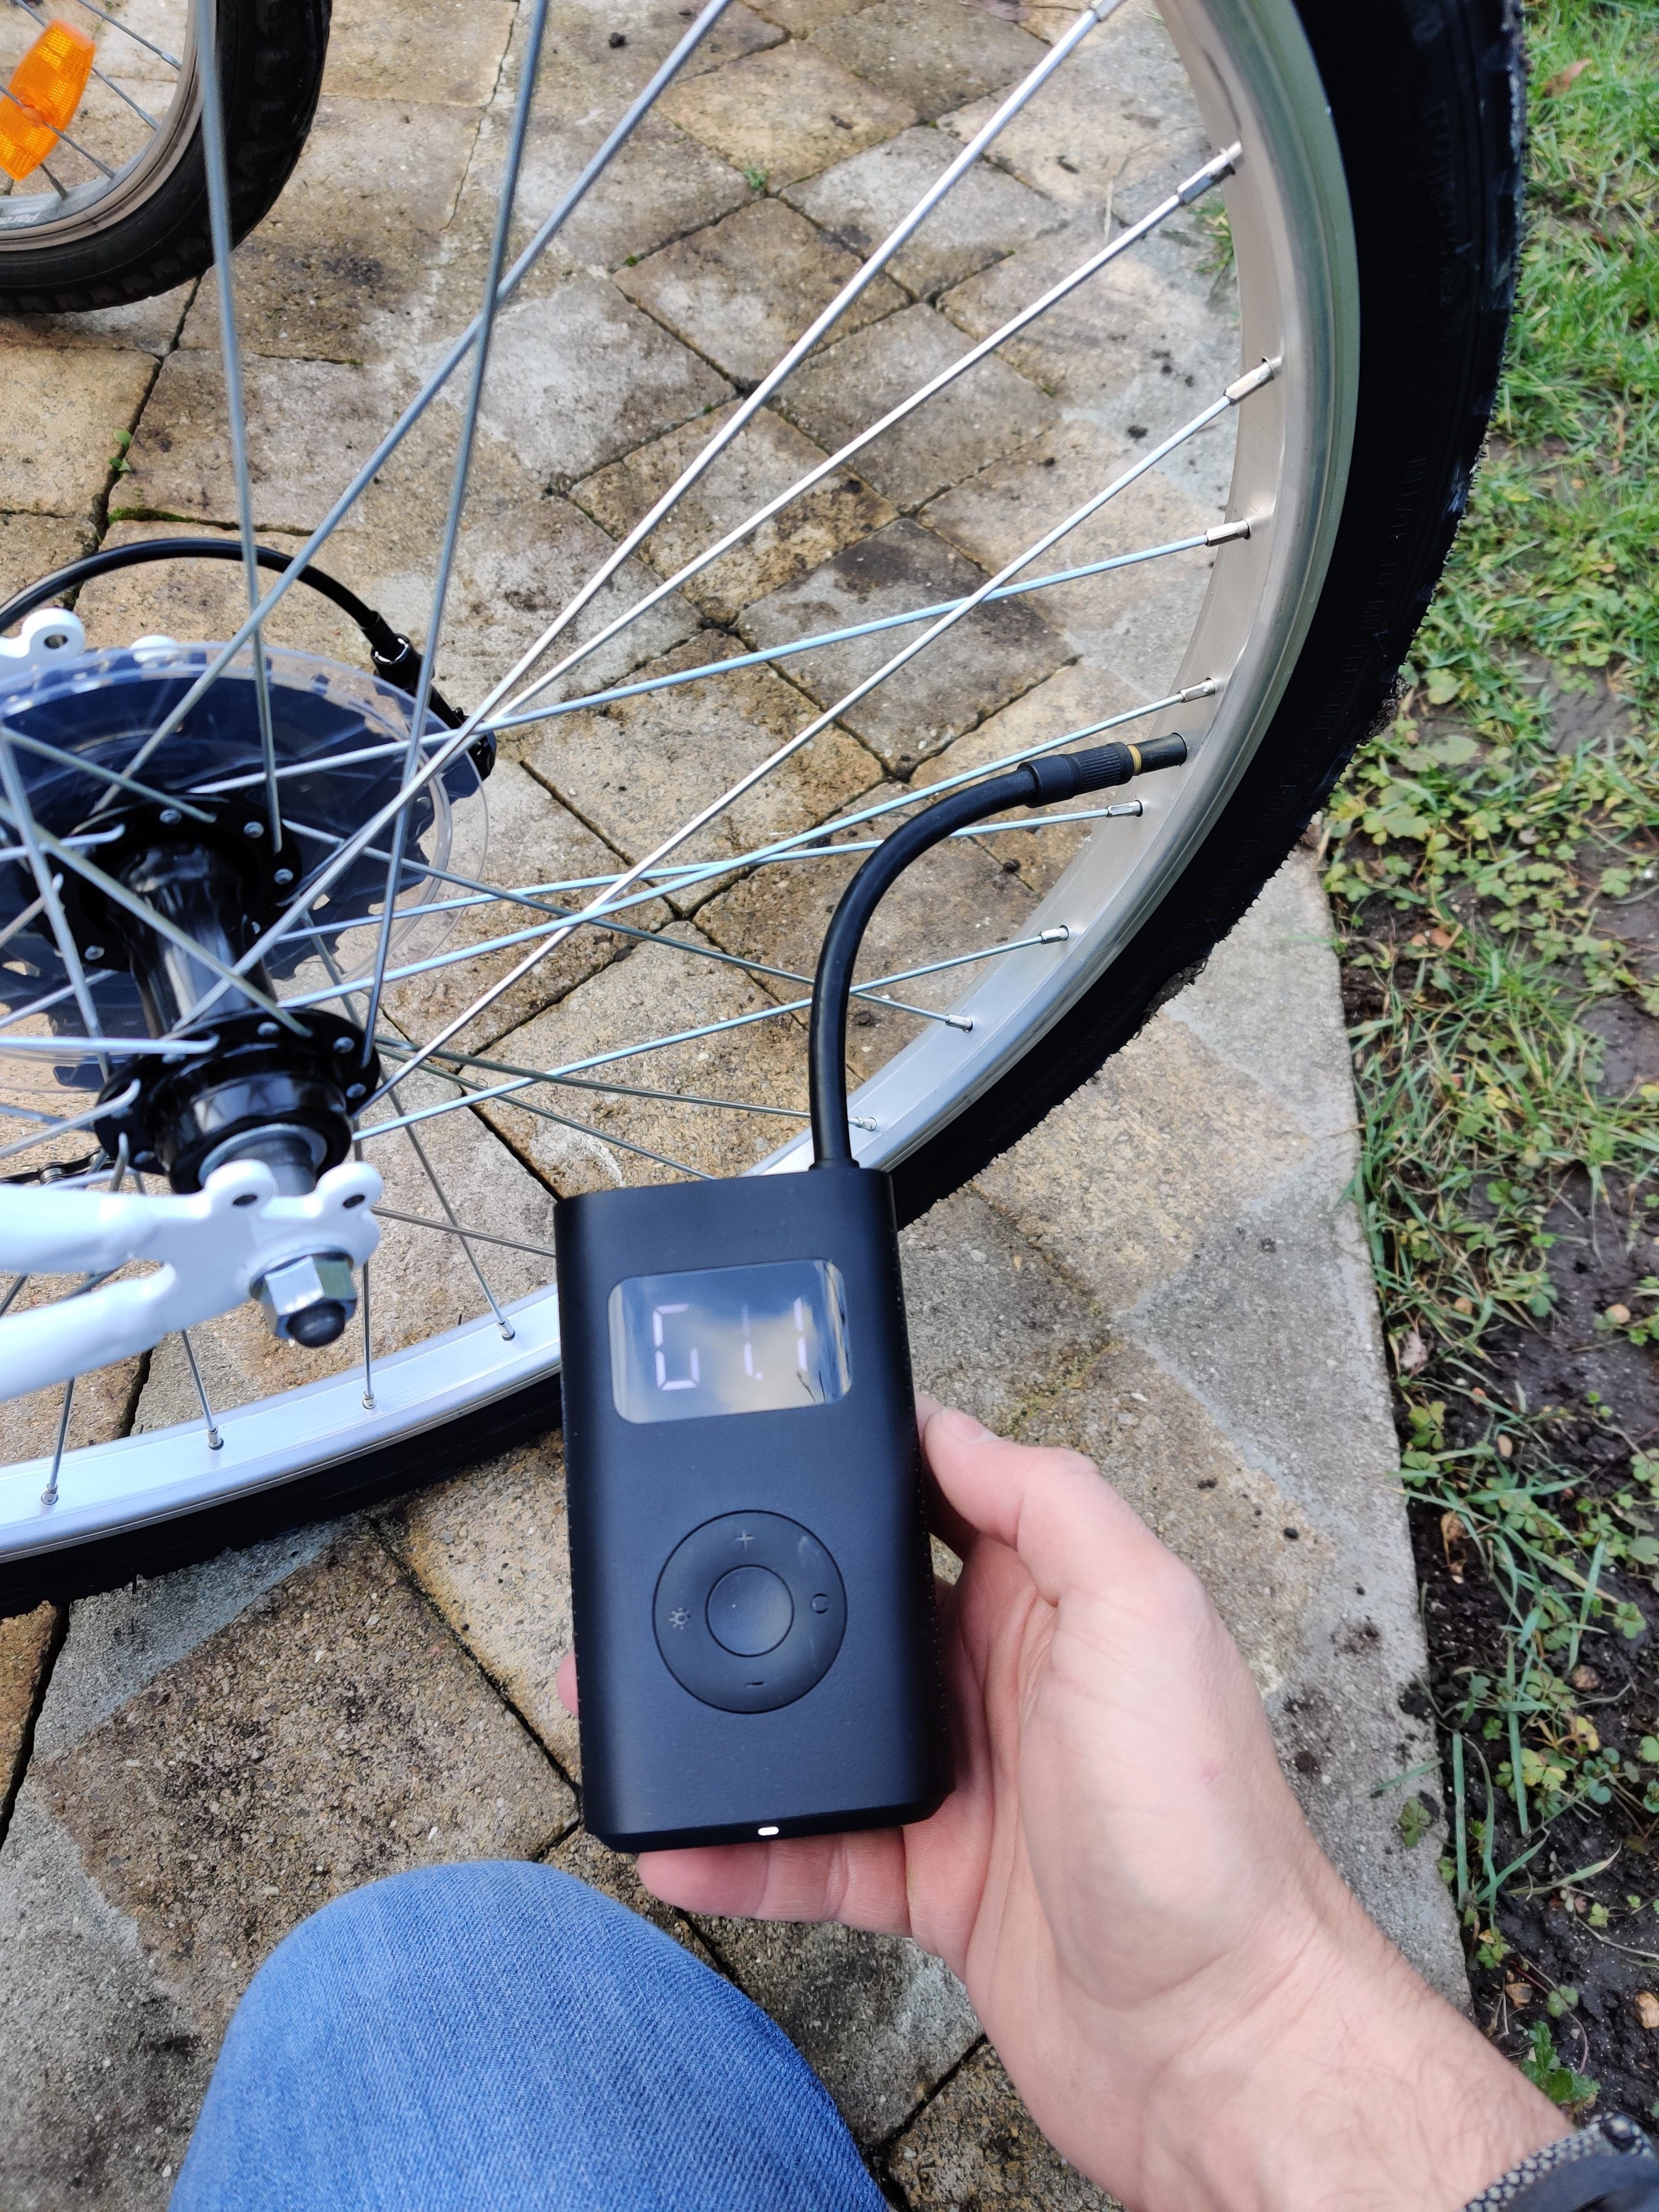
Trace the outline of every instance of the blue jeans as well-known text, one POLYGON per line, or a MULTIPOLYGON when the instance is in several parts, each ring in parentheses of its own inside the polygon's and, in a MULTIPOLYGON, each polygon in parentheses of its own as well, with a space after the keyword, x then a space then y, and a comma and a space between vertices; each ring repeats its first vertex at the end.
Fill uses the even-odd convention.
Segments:
POLYGON ((177 2212, 883 2212, 883 2201, 825 2089, 786 2037, 747 1997, 639 1917, 567 1875, 536 1864, 485 1863, 403 1874, 333 1902, 289 1935, 258 1972, 231 2023, 171 2204, 177 2212))

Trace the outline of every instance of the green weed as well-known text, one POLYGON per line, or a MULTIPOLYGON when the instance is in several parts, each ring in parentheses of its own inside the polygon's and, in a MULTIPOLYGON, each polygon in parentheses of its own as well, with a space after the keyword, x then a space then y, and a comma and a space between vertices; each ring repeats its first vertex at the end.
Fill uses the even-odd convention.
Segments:
MULTIPOLYGON (((1609 1091, 1589 1009, 1622 996, 1659 1018, 1659 988, 1607 924, 1620 903, 1659 894, 1659 601, 1651 568, 1659 537, 1659 21, 1620 0, 1528 0, 1532 85, 1530 220, 1518 306, 1488 454, 1448 571, 1414 645, 1395 719, 1357 758, 1325 816, 1326 878, 1342 933, 1362 1128, 1358 1194, 1407 1423, 1406 1482, 1438 1521, 1452 1573, 1478 1559, 1502 1598, 1502 1626, 1446 1711, 1453 1845, 1443 1863, 1482 1966, 1504 1955, 1492 1916, 1567 1812, 1607 1807, 1643 1830, 1659 1823, 1659 1738, 1623 1753, 1602 1744, 1575 1681, 1586 1638, 1638 1637, 1659 1560, 1659 1461, 1637 1454, 1623 1485, 1591 1495, 1564 1455, 1567 1408, 1506 1403, 1496 1395, 1486 1340, 1498 1323, 1541 1323, 1552 1310, 1550 1209, 1571 1179, 1582 1176, 1595 1206, 1613 1197, 1659 1232, 1658 1085, 1623 1097, 1609 1091), (1604 686, 1618 712, 1591 738, 1563 746, 1557 732, 1573 687, 1604 686), (1499 1814, 1522 1841, 1506 1862, 1498 1847, 1499 1814)), ((1597 1324, 1639 1345, 1659 1341, 1659 1276, 1597 1324)), ((1563 2061, 1541 2023, 1526 2070, 1560 2103, 1595 2094, 1563 2061)))

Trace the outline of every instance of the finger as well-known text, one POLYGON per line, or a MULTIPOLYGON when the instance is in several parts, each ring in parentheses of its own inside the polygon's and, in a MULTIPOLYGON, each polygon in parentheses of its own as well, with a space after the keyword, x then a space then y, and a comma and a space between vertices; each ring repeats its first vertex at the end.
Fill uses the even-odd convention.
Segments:
MULTIPOLYGON (((975 1532, 971 1525, 951 1504, 942 1492, 930 1464, 927 1438, 929 1424, 946 1409, 927 1394, 918 1390, 915 1397, 922 1453, 927 1526, 964 1562, 973 1543, 975 1532)), ((971 1417, 959 1414, 955 1417, 964 1421, 971 1417)))
POLYGON ((1170 1559, 1165 1549, 1088 1459, 1071 1451, 1015 1444, 997 1437, 964 1413, 945 1409, 930 1418, 925 1438, 928 1463, 946 1506, 973 1530, 1016 1551, 1046 1599, 1055 1604, 1068 1589, 1098 1591, 1113 1574, 1170 1559))
POLYGON ((556 1674, 556 1692, 561 1704, 568 1713, 574 1717, 579 1711, 579 1697, 575 1654, 568 1651, 559 1662, 556 1674))
POLYGON ((853 1927, 892 1934, 909 1933, 902 1831, 886 1831, 642 1853, 637 1862, 640 1879, 654 1895, 684 1910, 752 1918, 841 1922, 853 1927))

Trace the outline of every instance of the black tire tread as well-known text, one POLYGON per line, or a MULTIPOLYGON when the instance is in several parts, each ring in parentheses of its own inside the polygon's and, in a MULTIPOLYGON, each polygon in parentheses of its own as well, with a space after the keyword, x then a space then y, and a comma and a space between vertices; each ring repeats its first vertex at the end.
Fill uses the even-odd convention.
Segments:
MULTIPOLYGON (((233 240, 240 241, 269 211, 290 176, 306 143, 319 95, 330 25, 331 0, 218 0, 217 34, 229 161, 233 240)), ((74 242, 36 245, 0 238, 0 312, 27 314, 82 312, 128 303, 168 290, 202 274, 212 261, 205 169, 199 124, 178 163, 149 197, 105 229, 74 242)))

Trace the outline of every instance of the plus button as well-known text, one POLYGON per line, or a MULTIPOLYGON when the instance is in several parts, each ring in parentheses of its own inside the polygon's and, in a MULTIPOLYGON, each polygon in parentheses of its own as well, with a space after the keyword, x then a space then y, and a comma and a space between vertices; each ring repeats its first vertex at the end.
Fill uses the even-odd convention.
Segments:
POLYGON ((733 1540, 738 1546, 746 1548, 757 1540, 746 1529, 740 1532, 733 1540))

